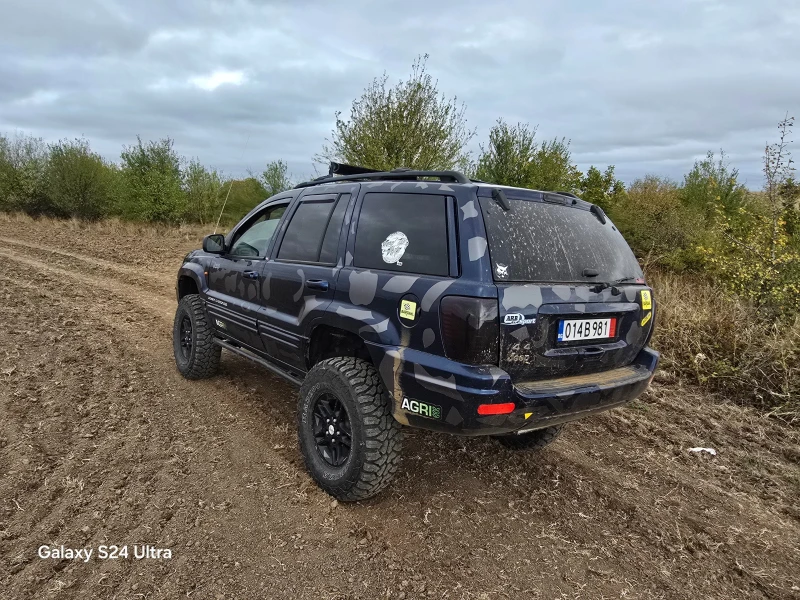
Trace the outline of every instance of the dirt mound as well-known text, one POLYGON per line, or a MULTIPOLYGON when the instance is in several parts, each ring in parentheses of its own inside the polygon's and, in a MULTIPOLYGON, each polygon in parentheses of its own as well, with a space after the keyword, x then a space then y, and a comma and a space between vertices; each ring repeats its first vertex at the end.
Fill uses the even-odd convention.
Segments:
POLYGON ((294 432, 295 388, 238 357, 224 354, 221 375, 205 382, 186 382, 174 369, 170 334, 175 303, 174 275, 184 253, 200 244, 198 233, 145 233, 121 226, 78 227, 70 223, 0 219, 4 260, 0 278, 0 585, 6 598, 501 598, 800 598, 800 434, 776 421, 669 382, 659 383, 634 405, 567 427, 558 443, 538 454, 516 454, 487 439, 463 439, 409 430, 400 475, 387 494, 357 505, 339 505, 317 488, 303 470, 294 432), (94 548, 91 559, 39 558, 39 547, 57 548, 94 548), (99 559, 100 546, 127 545, 130 557, 99 559), (171 558, 133 558, 145 545, 170 550, 171 558), (715 447, 718 456, 687 452, 694 446, 715 447))

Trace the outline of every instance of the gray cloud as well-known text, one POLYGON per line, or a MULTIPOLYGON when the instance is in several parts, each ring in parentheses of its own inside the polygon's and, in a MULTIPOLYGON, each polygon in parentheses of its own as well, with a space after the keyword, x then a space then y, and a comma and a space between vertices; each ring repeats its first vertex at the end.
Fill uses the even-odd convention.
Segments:
POLYGON ((669 3, 587 1, 557 4, 527 0, 488 3, 481 0, 393 1, 343 0, 335 5, 313 0, 179 2, 88 0, 79 4, 45 0, 6 0, 0 25, 0 131, 26 131, 50 140, 85 135, 97 150, 112 159, 139 134, 145 138, 174 137, 178 151, 233 174, 259 169, 267 160, 283 158, 297 177, 311 175, 311 159, 329 134, 337 109, 345 112, 370 79, 386 70, 393 81, 406 76, 416 54, 430 53, 429 69, 439 80, 441 90, 467 103, 470 125, 478 128, 475 151, 497 117, 539 125, 539 138, 569 137, 579 166, 615 164, 619 175, 628 182, 650 171, 678 178, 706 151, 724 148, 750 186, 761 186, 760 159, 766 141, 774 138, 776 121, 800 108, 800 35, 800 6, 779 0, 750 1, 679 0, 669 3))

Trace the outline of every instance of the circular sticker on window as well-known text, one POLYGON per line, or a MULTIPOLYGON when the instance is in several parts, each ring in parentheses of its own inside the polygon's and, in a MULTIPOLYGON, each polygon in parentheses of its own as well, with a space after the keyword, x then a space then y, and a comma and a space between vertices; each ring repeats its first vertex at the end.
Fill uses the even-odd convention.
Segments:
POLYGON ((382 242, 381 246, 382 260, 388 264, 396 264, 402 267, 401 259, 409 243, 407 236, 402 232, 398 231, 391 234, 382 242))

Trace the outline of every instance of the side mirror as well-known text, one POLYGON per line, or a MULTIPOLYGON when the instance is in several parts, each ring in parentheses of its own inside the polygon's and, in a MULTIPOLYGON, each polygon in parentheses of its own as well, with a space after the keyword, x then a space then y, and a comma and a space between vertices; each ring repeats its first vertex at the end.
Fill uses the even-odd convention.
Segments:
POLYGON ((219 254, 223 253, 225 249, 225 239, 223 234, 212 234, 206 236, 203 240, 203 250, 208 253, 219 254))

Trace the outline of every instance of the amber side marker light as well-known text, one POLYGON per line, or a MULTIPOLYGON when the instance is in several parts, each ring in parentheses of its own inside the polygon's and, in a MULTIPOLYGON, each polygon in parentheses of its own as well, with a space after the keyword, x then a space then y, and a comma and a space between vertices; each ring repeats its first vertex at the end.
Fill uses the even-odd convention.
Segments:
POLYGON ((509 414, 515 410, 515 405, 512 401, 508 403, 490 404, 483 404, 479 405, 477 410, 478 414, 483 416, 509 414))

